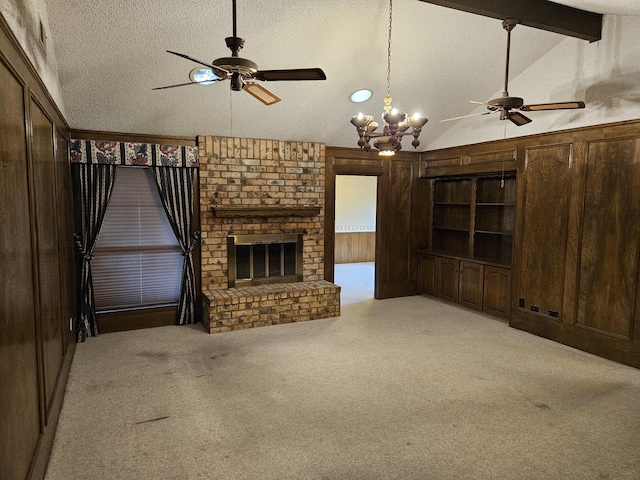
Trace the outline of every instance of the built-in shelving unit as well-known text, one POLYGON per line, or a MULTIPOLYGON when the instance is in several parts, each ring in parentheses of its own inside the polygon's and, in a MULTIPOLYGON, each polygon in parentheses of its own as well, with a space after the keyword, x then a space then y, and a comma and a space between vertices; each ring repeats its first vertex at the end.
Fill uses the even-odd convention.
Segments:
POLYGON ((454 179, 452 180, 435 180, 434 185, 433 224, 433 249, 447 253, 464 255, 468 254, 469 244, 469 237, 471 225, 472 183, 471 179, 454 179))
POLYGON ((418 251, 419 264, 418 289, 421 293, 432 295, 507 319, 510 313, 512 244, 515 220, 516 174, 471 176, 460 178, 436 178, 433 182, 431 249, 418 251))
POLYGON ((501 175, 447 179, 438 179, 434 180, 432 247, 434 252, 482 260, 509 266, 511 262, 515 212, 515 175, 501 175))
POLYGON ((476 196, 473 257, 491 260, 501 264, 511 264, 514 225, 515 219, 515 175, 504 177, 481 177, 476 180, 476 196))

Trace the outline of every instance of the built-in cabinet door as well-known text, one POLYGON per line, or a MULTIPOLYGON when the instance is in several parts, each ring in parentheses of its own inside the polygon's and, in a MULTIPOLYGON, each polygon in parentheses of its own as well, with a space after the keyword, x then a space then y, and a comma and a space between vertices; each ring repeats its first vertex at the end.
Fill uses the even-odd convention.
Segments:
POLYGON ((484 270, 484 301, 483 310, 487 313, 504 318, 509 318, 510 307, 511 273, 509 269, 501 268, 490 266, 486 266, 484 270))
POLYGON ((459 288, 459 303, 471 308, 482 310, 483 302, 483 289, 484 265, 477 263, 464 261, 460 261, 459 288))
POLYGON ((437 293, 438 297, 455 302, 458 302, 459 275, 459 261, 460 260, 442 257, 438 257, 439 268, 438 269, 438 284, 437 293))
POLYGON ((419 283, 418 285, 420 293, 423 293, 435 296, 437 293, 437 258, 433 255, 419 254, 419 274, 418 279, 419 283))

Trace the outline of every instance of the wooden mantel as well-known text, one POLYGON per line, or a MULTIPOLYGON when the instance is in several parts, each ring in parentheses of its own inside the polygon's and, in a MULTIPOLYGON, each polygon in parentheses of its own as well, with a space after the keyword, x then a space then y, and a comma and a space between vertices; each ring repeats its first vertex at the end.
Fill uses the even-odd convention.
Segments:
POLYGON ((319 216, 321 208, 317 206, 310 205, 298 206, 262 205, 261 205, 256 206, 215 206, 211 207, 214 217, 275 217, 279 216, 283 217, 300 216, 319 216))

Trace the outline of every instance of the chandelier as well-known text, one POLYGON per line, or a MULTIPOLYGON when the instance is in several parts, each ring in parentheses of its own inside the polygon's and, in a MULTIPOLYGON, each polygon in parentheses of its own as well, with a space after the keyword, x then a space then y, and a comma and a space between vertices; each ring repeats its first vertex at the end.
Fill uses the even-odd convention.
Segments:
POLYGON ((387 83, 386 96, 384 100, 384 110, 382 118, 384 124, 382 132, 376 132, 379 124, 373 121, 373 116, 359 113, 351 118, 351 123, 356 127, 359 137, 358 145, 367 152, 371 149, 370 139, 375 138, 374 147, 379 150, 379 155, 392 156, 402 148, 402 138, 410 132, 413 137, 412 146, 417 149, 420 143, 418 139, 422 128, 427 122, 428 118, 417 113, 408 118, 406 113, 399 111, 391 106, 392 99, 390 95, 391 73, 391 50, 392 28, 392 0, 390 0, 387 59, 387 83))

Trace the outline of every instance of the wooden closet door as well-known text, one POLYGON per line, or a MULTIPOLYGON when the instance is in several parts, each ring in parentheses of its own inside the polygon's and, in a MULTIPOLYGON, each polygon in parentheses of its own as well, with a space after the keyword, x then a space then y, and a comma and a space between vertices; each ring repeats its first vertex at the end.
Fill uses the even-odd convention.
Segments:
POLYGON ((569 210, 571 193, 571 145, 567 144, 531 148, 527 149, 526 162, 525 198, 523 208, 524 223, 521 236, 522 240, 519 289, 516 294, 519 300, 520 307, 534 313, 557 318, 562 310, 563 291, 565 271, 565 259, 568 231, 569 210))

